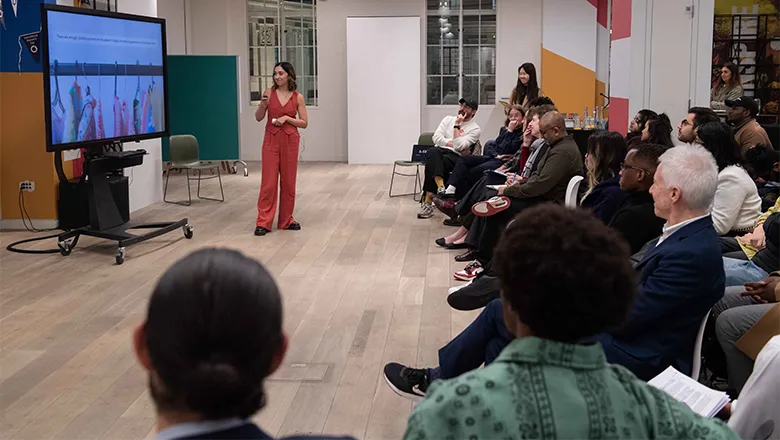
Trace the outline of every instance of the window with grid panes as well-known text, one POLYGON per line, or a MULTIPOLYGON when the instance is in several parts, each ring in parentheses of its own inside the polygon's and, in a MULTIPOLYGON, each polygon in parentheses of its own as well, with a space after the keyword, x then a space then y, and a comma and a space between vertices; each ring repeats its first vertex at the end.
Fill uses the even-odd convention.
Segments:
POLYGON ((298 92, 304 96, 307 105, 316 106, 318 102, 317 75, 317 37, 316 0, 247 0, 248 9, 249 65, 250 97, 252 103, 259 103, 263 92, 273 85, 273 66, 280 61, 288 61, 295 67, 298 92))
POLYGON ((494 104, 496 100, 496 35, 497 31, 496 8, 496 0, 426 0, 427 58, 427 97, 426 101, 428 105, 450 105, 457 104, 460 97, 476 98, 480 104, 494 104))

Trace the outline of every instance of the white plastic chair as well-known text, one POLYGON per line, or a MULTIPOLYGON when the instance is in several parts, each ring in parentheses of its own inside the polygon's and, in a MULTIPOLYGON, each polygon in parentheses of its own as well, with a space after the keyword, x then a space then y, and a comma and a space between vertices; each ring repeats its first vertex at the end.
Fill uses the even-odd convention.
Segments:
POLYGON ((578 205, 578 197, 577 197, 580 185, 584 178, 581 176, 575 176, 571 178, 568 184, 565 196, 565 207, 576 208, 578 205))
POLYGON ((710 313, 709 309, 704 317, 702 321, 696 338, 693 355, 691 376, 694 380, 698 381, 700 373, 701 363, 701 355, 703 340, 705 329, 710 313))

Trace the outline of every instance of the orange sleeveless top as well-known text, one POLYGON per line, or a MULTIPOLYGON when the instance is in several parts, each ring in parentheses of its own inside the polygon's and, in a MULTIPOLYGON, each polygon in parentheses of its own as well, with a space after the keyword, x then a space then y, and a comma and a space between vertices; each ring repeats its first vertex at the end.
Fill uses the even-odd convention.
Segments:
POLYGON ((295 118, 297 114, 297 100, 298 92, 294 91, 288 101, 282 106, 277 94, 277 90, 273 89, 269 101, 267 113, 267 118, 266 131, 275 134, 282 130, 287 134, 292 134, 297 132, 297 127, 287 123, 280 126, 275 126, 270 122, 274 119, 277 119, 283 116, 287 116, 291 118, 295 118))

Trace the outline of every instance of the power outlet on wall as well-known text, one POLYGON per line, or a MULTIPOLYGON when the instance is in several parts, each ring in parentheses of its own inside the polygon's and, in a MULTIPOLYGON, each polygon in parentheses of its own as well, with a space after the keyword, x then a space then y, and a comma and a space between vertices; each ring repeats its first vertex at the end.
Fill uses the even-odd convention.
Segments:
POLYGON ((32 181, 21 181, 19 184, 19 188, 21 191, 34 192, 35 190, 35 183, 32 181))

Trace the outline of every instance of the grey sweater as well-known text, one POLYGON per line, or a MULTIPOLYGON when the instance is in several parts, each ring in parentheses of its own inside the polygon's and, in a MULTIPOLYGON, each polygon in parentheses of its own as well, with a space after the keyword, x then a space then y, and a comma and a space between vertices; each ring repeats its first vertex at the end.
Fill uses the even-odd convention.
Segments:
POLYGON ((544 155, 540 158, 538 167, 533 171, 528 179, 507 187, 504 191, 505 195, 516 198, 524 198, 541 197, 554 202, 563 203, 569 180, 576 175, 583 176, 583 161, 578 147, 572 138, 568 136, 563 138, 549 148, 544 155))

